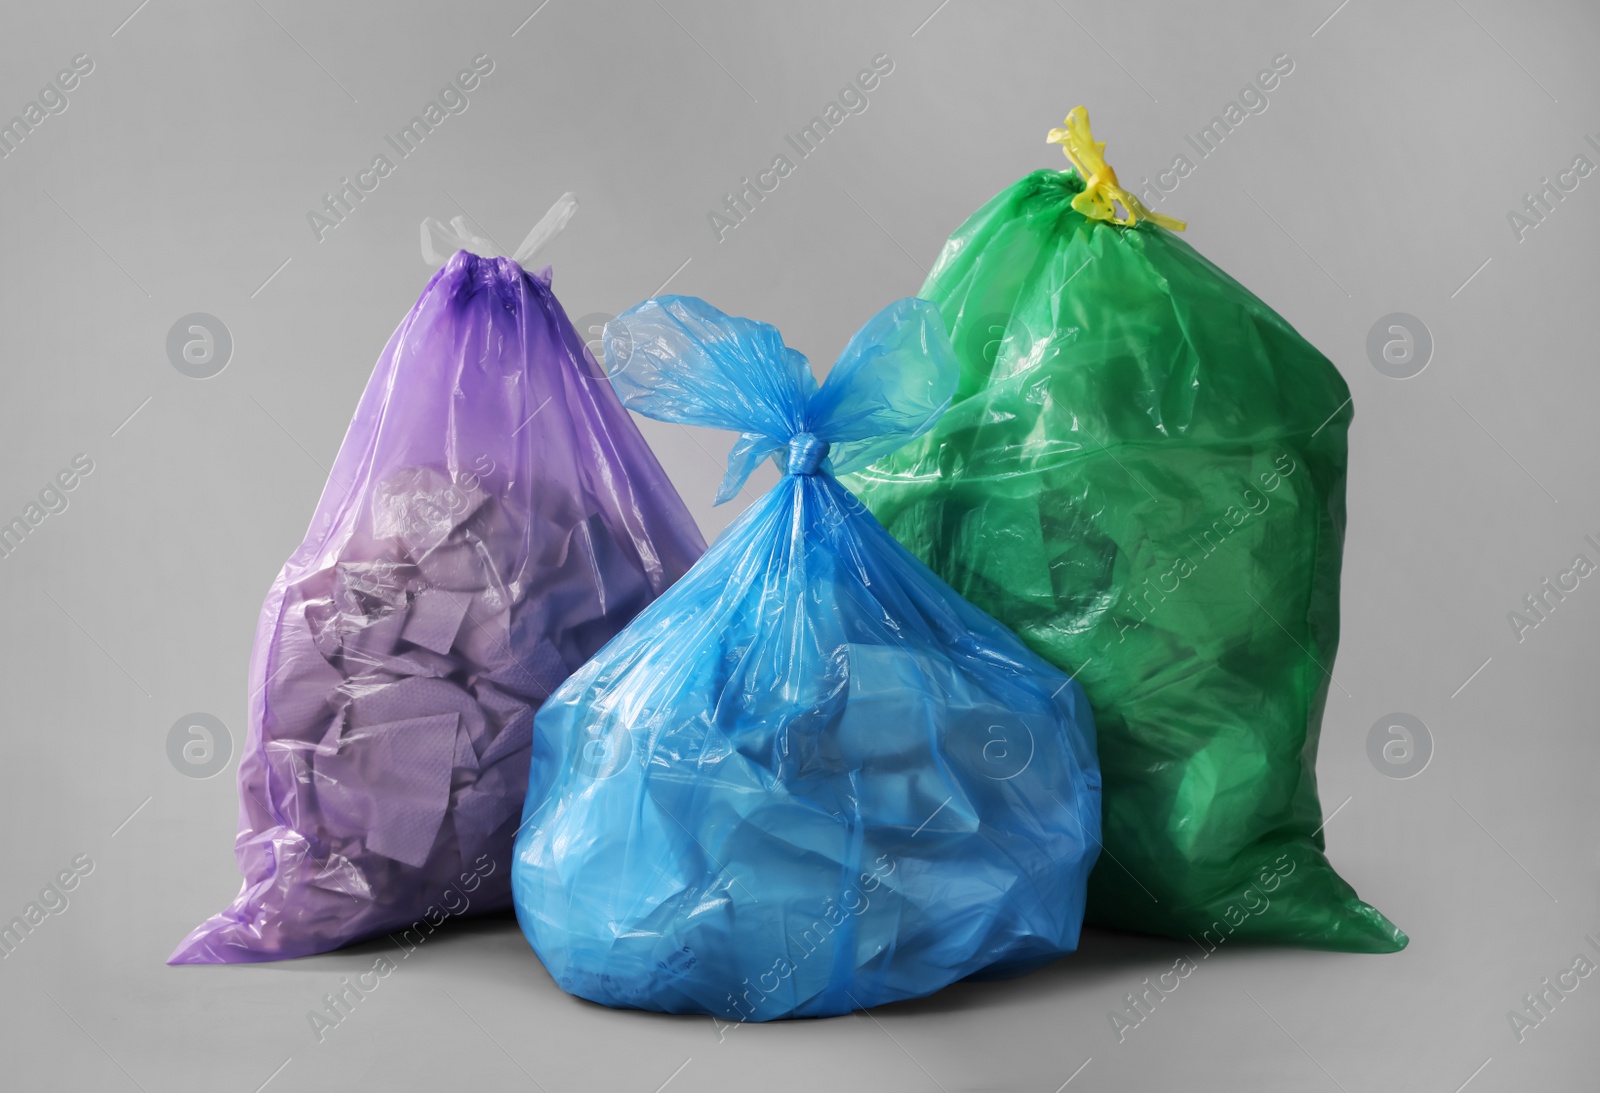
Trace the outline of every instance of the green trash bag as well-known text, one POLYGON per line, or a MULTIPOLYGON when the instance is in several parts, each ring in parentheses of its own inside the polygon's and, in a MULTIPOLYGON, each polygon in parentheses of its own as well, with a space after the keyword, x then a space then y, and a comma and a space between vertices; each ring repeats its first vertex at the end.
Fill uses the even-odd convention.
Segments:
POLYGON ((998 618, 1085 687, 1099 725, 1105 852, 1090 878, 1088 923, 1194 940, 1210 948, 1239 938, 1345 951, 1392 952, 1405 947, 1407 936, 1359 897, 1326 860, 1315 774, 1318 738, 1338 637, 1349 391, 1333 365, 1265 304, 1168 230, 1184 225, 1152 213, 1118 185, 1078 108, 1049 139, 1063 144, 1077 171, 1037 170, 994 197, 951 237, 920 294, 940 307, 962 365, 956 403, 925 436, 844 481, 892 533, 965 597, 998 618))

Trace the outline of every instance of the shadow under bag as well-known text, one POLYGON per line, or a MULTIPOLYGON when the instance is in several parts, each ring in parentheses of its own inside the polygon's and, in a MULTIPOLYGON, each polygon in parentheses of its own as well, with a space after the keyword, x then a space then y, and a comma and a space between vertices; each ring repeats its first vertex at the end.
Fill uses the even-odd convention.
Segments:
POLYGON ((460 251, 435 275, 384 351, 360 402, 304 541, 273 584, 261 615, 249 675, 249 730, 239 769, 240 827, 235 848, 245 885, 233 904, 198 927, 169 959, 173 963, 234 963, 300 956, 408 927, 425 936, 451 916, 506 908, 510 901, 509 855, 526 784, 534 712, 550 692, 690 566, 704 548, 696 526, 551 292, 548 269, 532 275, 516 261, 460 251))
POLYGON ((517 917, 546 968, 564 990, 607 1005, 746 1020, 832 1015, 928 994, 969 975, 1017 975, 1076 948, 1087 876, 1098 850, 1100 798, 1090 712, 1078 686, 953 592, 887 534, 832 474, 869 463, 929 427, 948 403, 956 371, 937 311, 918 299, 892 304, 858 332, 819 391, 808 364, 770 325, 729 317, 694 298, 666 297, 645 302, 606 326, 607 367, 626 405, 650 417, 740 431, 719 499, 728 499, 767 457, 788 473, 727 530, 700 562, 552 696, 537 717, 528 802, 512 868, 517 917))

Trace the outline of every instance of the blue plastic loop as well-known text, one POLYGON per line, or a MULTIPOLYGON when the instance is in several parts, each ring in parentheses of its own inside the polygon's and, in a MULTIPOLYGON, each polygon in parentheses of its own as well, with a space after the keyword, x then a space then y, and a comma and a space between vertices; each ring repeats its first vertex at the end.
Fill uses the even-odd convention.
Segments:
POLYGON ((792 475, 815 475, 830 450, 830 445, 811 433, 798 433, 789 440, 789 452, 786 471, 792 475))

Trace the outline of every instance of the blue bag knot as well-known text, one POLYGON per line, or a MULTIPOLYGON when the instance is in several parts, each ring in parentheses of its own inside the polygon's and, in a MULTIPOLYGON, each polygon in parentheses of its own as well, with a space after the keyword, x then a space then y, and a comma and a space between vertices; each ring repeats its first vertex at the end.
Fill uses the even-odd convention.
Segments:
POLYGON ((813 434, 806 432, 797 434, 790 439, 786 473, 793 475, 815 475, 830 450, 830 445, 813 434))
POLYGON ((736 497, 753 471, 770 460, 787 475, 836 476, 861 470, 926 432, 951 403, 960 370, 938 309, 923 299, 903 299, 887 306, 855 334, 820 387, 805 356, 784 344, 780 332, 769 324, 728 316, 695 297, 665 296, 643 302, 607 324, 603 338, 608 378, 628 408, 663 421, 732 431, 741 434, 729 452, 727 470, 715 499, 719 505, 736 497))

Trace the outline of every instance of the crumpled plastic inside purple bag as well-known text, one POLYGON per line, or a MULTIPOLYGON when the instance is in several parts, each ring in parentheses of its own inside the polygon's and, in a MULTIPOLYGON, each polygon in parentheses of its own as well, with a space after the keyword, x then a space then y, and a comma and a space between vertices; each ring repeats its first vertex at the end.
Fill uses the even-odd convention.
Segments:
POLYGON ((462 250, 435 275, 378 360, 306 536, 266 597, 250 668, 249 735, 240 763, 241 821, 235 851, 246 881, 236 901, 185 937, 169 963, 241 963, 311 954, 422 923, 429 932, 447 915, 509 908, 512 840, 526 789, 534 713, 546 696, 690 566, 705 548, 692 519, 550 290, 548 269, 531 275, 512 259, 482 257, 462 250))

